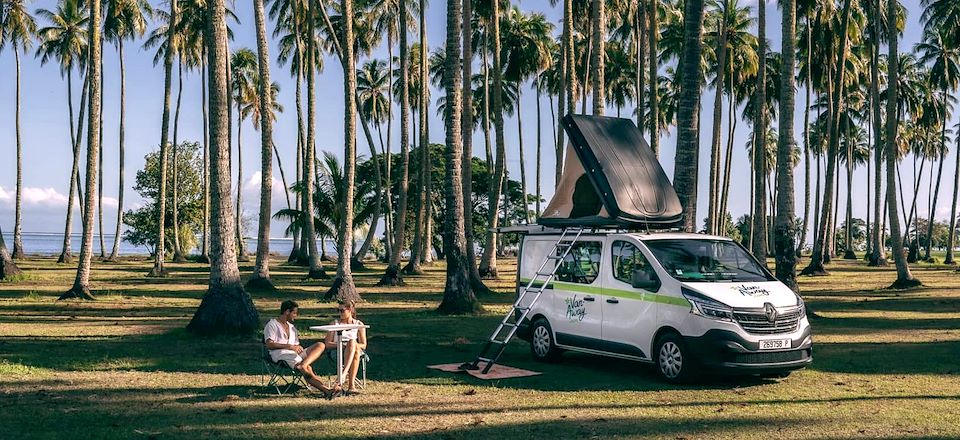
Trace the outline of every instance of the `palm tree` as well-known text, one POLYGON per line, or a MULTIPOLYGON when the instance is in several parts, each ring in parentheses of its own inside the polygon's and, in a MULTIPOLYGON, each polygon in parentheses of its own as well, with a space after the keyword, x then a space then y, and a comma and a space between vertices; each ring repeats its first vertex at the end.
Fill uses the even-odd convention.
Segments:
MULTIPOLYGON (((165 252, 165 224, 167 180, 167 146, 169 135, 171 83, 173 60, 177 43, 178 1, 170 1, 170 11, 165 24, 165 29, 159 28, 154 33, 158 38, 165 33, 166 37, 160 44, 165 44, 165 48, 159 49, 157 54, 154 58, 154 64, 158 61, 161 49, 163 51, 164 73, 164 92, 159 159, 160 165, 160 182, 157 202, 159 211, 158 234, 154 266, 148 276, 159 277, 167 276, 164 266, 165 252)), ((145 47, 151 47, 151 38, 145 43, 145 47)))
MULTIPOLYGON (((45 64, 51 59, 56 59, 60 65, 61 73, 67 80, 67 102, 69 117, 71 146, 73 154, 73 162, 70 174, 70 184, 67 202, 66 222, 62 250, 58 259, 59 264, 71 261, 71 234, 73 219, 73 202, 77 194, 79 166, 79 136, 75 130, 74 123, 72 84, 74 67, 83 70, 87 39, 86 29, 88 19, 87 10, 82 7, 79 0, 64 0, 59 2, 56 11, 41 8, 36 14, 51 24, 38 30, 39 45, 37 55, 41 57, 41 65, 45 64)), ((78 124, 82 126, 82 112, 78 124)), ((83 98, 86 94, 86 87, 83 87, 83 98)), ((85 106, 81 98, 81 107, 85 106)))
MULTIPOLYGON (((320 258, 316 241, 317 236, 313 224, 313 202, 312 198, 313 184, 315 177, 315 115, 316 111, 315 78, 317 63, 315 19, 307 19, 307 52, 306 73, 307 95, 307 118, 306 141, 303 160, 302 182, 304 189, 301 200, 301 209, 305 214, 304 228, 305 232, 303 239, 306 241, 309 265, 308 278, 328 278, 320 263, 320 258)), ((316 0, 308 0, 307 17, 316 17, 318 5, 316 0)), ((325 14, 324 5, 319 5, 320 10, 325 14)))
POLYGON ((230 193, 231 185, 229 158, 230 145, 228 137, 229 107, 227 101, 229 86, 227 78, 223 73, 228 69, 227 33, 223 0, 209 0, 206 17, 207 26, 203 34, 208 63, 210 123, 211 195, 211 263, 208 289, 187 328, 190 332, 203 335, 218 334, 244 334, 252 332, 259 324, 259 317, 250 297, 243 288, 237 263, 233 228, 237 227, 233 222, 230 193))
MULTIPOLYGON (((887 200, 888 198, 889 223, 892 246, 892 251, 897 271, 897 278, 891 287, 896 288, 907 288, 921 285, 920 281, 913 277, 905 258, 896 201, 897 200, 896 175, 897 142, 898 132, 898 104, 896 99, 899 80, 898 62, 888 62, 888 75, 889 81, 886 108, 886 141, 887 145, 886 154, 887 200)), ((895 26, 888 26, 888 60, 898 60, 898 34, 895 26)), ((887 17, 894 17, 896 9, 896 0, 887 0, 887 17)))
MULTIPOLYGON (((497 237, 494 231, 499 221, 500 199, 506 172, 506 160, 503 115, 503 70, 501 56, 500 1, 492 1, 491 6, 490 32, 493 38, 491 51, 493 59, 493 79, 492 98, 493 118, 496 147, 496 159, 494 177, 488 197, 488 230, 484 241, 485 245, 478 270, 482 278, 495 279, 498 275, 496 257, 497 237)), ((448 46, 446 55, 446 70, 454 66, 460 68, 461 64, 459 60, 454 64, 450 62, 451 51, 448 46)), ((448 91, 447 102, 450 103, 450 92, 448 91)), ((455 102, 451 105, 462 105, 462 102, 455 102)), ((450 41, 449 34, 446 40, 449 47, 450 41)), ((450 17, 448 17, 448 33, 450 24, 450 17)), ((456 123, 459 124, 460 116, 458 115, 456 123)), ((457 15, 461 10, 457 8, 457 15)), ((459 48, 456 55, 459 56, 459 48)))
MULTIPOLYGON (((444 218, 444 251, 447 263, 444 295, 438 310, 442 313, 456 314, 481 312, 482 308, 471 287, 465 242, 465 226, 463 221, 464 203, 461 178, 463 156, 461 131, 462 125, 462 81, 460 41, 462 27, 461 2, 455 1, 447 1, 447 17, 446 50, 444 74, 444 85, 447 105, 444 109, 444 122, 446 135, 444 196, 446 208, 444 218)), ((494 10, 498 9, 498 2, 494 2, 494 10)), ((495 52, 495 58, 500 57, 495 52)))
POLYGON ((648 29, 649 35, 647 43, 649 48, 649 68, 650 94, 649 98, 650 118, 645 118, 649 125, 650 131, 650 146, 656 156, 659 157, 659 129, 658 124, 659 118, 659 98, 658 83, 659 59, 658 42, 660 33, 658 24, 660 20, 660 9, 658 4, 658 0, 649 0, 650 7, 648 15, 650 18, 648 29))
MULTIPOLYGON (((940 123, 940 149, 944 151, 948 150, 946 143, 947 107, 949 103, 947 95, 957 88, 960 83, 960 38, 955 38, 956 30, 939 26, 927 28, 923 35, 923 40, 915 46, 915 51, 919 53, 919 62, 930 65, 930 77, 931 85, 939 90, 941 96, 940 123)), ((949 233, 947 257, 949 258, 948 264, 953 263, 952 247, 954 235, 955 219, 951 216, 951 227, 949 233)), ((939 189, 940 172, 938 172, 937 186, 933 202, 935 207, 939 189)), ((933 224, 932 217, 928 224, 927 238, 931 236, 933 224)), ((955 196, 950 206, 954 209, 957 203, 955 196)), ((930 258, 929 238, 926 259, 930 258)), ((957 164, 960 165, 960 151, 958 151, 957 164)), ((942 171, 943 160, 940 164, 940 171, 942 171)))
POLYGON ((394 233, 389 262, 384 274, 377 285, 400 285, 404 284, 400 276, 400 256, 404 241, 406 226, 407 195, 409 183, 409 132, 410 126, 409 67, 409 48, 407 42, 407 33, 408 11, 404 0, 399 0, 398 9, 398 20, 401 25, 399 31, 400 57, 399 63, 400 67, 399 72, 400 92, 399 101, 401 117, 400 130, 400 153, 401 167, 399 179, 398 204, 395 220, 393 224, 394 233))
POLYGON ((263 0, 254 0, 254 10, 257 40, 257 53, 258 57, 256 89, 257 105, 255 109, 259 112, 254 117, 255 126, 259 126, 261 137, 261 181, 257 247, 254 274, 247 287, 255 286, 270 289, 274 287, 270 279, 269 264, 269 253, 272 194, 273 168, 272 154, 273 142, 273 125, 275 105, 275 84, 270 81, 269 54, 263 0))
POLYGON ((793 122, 795 105, 796 27, 796 0, 784 0, 781 5, 783 12, 781 33, 783 44, 781 55, 781 87, 779 117, 779 138, 777 152, 777 186, 776 215, 774 231, 774 245, 776 260, 776 275, 779 280, 795 291, 800 291, 796 279, 796 235, 794 193, 794 180, 792 154, 796 147, 793 122))
MULTIPOLYGON (((323 297, 328 300, 347 301, 358 301, 360 297, 354 285, 350 263, 352 252, 352 241, 349 233, 352 229, 354 212, 353 211, 356 158, 355 146, 356 142, 356 74, 354 50, 354 44, 343 44, 341 48, 342 54, 341 61, 344 77, 344 143, 344 179, 347 187, 342 202, 344 209, 344 216, 338 227, 339 236, 337 251, 338 249, 337 275, 332 286, 323 297)), ((341 42, 354 42, 353 20, 343 20, 341 27, 341 42)), ((342 16, 351 18, 354 14, 352 0, 341 0, 342 16)))
MULTIPOLYGON (((539 13, 525 14, 518 8, 514 7, 508 11, 503 34, 503 49, 507 59, 504 67, 507 81, 517 84, 518 97, 515 101, 518 128, 521 181, 521 191, 524 196, 524 210, 527 214, 527 222, 531 223, 527 200, 525 158, 523 147, 523 135, 522 118, 520 106, 523 86, 531 77, 535 77, 549 66, 551 62, 550 40, 552 40, 553 26, 547 20, 544 15, 539 13)), ((540 128, 539 113, 536 127, 540 128)))
POLYGON ((106 20, 104 27, 104 34, 105 38, 114 42, 117 48, 120 71, 120 109, 119 132, 119 174, 117 223, 113 246, 109 259, 114 260, 118 257, 119 251, 121 227, 123 220, 125 145, 126 105, 125 97, 126 85, 126 74, 124 62, 124 41, 143 36, 146 31, 147 19, 153 15, 152 6, 145 0, 109 0, 107 4, 106 20))
POLYGON ((87 70, 89 91, 88 96, 88 114, 86 184, 85 208, 83 212, 83 230, 81 250, 76 277, 72 288, 60 296, 60 300, 74 298, 90 300, 94 299, 90 291, 90 277, 93 248, 94 214, 94 203, 97 196, 97 181, 98 159, 100 144, 100 128, 99 121, 101 112, 100 97, 102 89, 100 72, 101 66, 101 2, 90 2, 88 6, 90 11, 88 25, 88 63, 87 70))
POLYGON ((601 0, 591 0, 591 44, 590 77, 592 82, 591 85, 593 92, 593 115, 603 115, 606 106, 605 87, 605 48, 607 20, 605 10, 605 1, 601 0))
POLYGON ((244 117, 241 107, 252 102, 256 93, 254 87, 254 77, 256 76, 257 56, 249 48, 241 48, 232 53, 230 64, 232 99, 237 108, 237 166, 238 176, 236 192, 236 198, 237 202, 235 216, 238 251, 238 257, 239 261, 245 261, 249 258, 246 254, 246 249, 241 225, 242 205, 242 186, 243 182, 242 165, 242 129, 244 117))
POLYGON ((683 208, 684 229, 689 232, 696 232, 696 218, 698 161, 700 89, 703 75, 701 59, 704 15, 704 0, 687 0, 684 5, 683 22, 683 46, 679 69, 682 73, 679 96, 678 111, 678 128, 674 178, 673 182, 683 208))
MULTIPOLYGON (((357 101, 359 106, 360 118, 368 124, 374 123, 379 134, 380 148, 385 151, 381 127, 388 117, 389 102, 386 95, 390 80, 384 61, 374 59, 367 62, 357 71, 357 101)), ((377 187, 377 197, 375 214, 371 224, 375 224, 381 215, 383 206, 383 192, 389 183, 384 181, 383 174, 378 158, 377 149, 371 142, 367 142, 371 155, 371 160, 374 164, 377 187)), ((373 240, 376 228, 371 226, 363 243, 354 256, 351 264, 357 269, 363 267, 363 260, 369 250, 373 240)))
POLYGON ((22 139, 20 120, 21 96, 20 55, 21 51, 25 52, 31 49, 37 30, 36 24, 26 7, 26 0, 6 0, 0 8, 4 10, 0 14, 0 52, 8 42, 11 45, 15 60, 15 80, 16 84, 15 99, 15 128, 17 167, 15 209, 14 239, 12 258, 16 259, 23 258, 24 253, 22 241, 22 194, 23 190, 22 177, 23 172, 22 149, 22 139))

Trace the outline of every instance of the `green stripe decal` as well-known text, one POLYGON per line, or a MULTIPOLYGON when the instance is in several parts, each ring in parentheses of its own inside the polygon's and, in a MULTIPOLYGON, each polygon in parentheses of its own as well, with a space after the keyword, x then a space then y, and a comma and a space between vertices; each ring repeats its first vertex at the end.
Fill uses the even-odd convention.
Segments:
MULTIPOLYGON (((689 302, 684 298, 658 294, 645 291, 636 291, 607 288, 603 288, 575 283, 553 281, 548 284, 548 288, 555 288, 561 290, 590 294, 604 295, 614 297, 644 301, 648 301, 663 304, 685 307, 690 307, 689 302)), ((526 284, 532 280, 525 278, 521 278, 520 282, 526 284)), ((543 283, 537 282, 531 287, 540 287, 543 283)))

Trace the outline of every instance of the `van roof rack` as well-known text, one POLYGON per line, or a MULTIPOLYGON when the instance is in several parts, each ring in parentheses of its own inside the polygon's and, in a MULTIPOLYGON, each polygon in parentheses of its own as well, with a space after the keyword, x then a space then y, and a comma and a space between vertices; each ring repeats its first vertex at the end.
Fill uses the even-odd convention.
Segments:
MULTIPOLYGON (((537 224, 524 224, 493 228, 494 233, 502 234, 541 235, 549 235, 562 234, 565 229, 575 228, 573 227, 554 227, 537 224)), ((634 233, 682 232, 682 228, 675 228, 651 230, 638 228, 612 227, 600 227, 582 226, 577 228, 583 229, 585 234, 634 233)))

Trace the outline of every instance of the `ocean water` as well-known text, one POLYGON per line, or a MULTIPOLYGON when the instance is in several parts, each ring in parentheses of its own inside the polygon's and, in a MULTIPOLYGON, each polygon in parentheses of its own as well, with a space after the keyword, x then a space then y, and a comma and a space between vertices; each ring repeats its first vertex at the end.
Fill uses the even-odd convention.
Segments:
MULTIPOLYGON (((25 232, 22 235, 24 251, 30 255, 55 256, 60 254, 62 247, 63 233, 47 233, 25 232)), ((291 252, 293 245, 292 238, 279 237, 270 239, 270 249, 272 253, 287 255, 291 252)), ((146 256, 150 255, 150 248, 143 246, 135 246, 125 241, 120 241, 120 255, 127 256, 146 256)), ((74 255, 79 254, 81 245, 81 234, 77 233, 71 235, 71 248, 74 255)), ((113 234, 104 234, 104 240, 105 250, 107 254, 111 253, 115 238, 113 234)), ((336 256, 336 243, 328 238, 323 244, 328 254, 336 256)), ((3 238, 8 249, 12 249, 13 243, 13 234, 4 231, 3 238)), ((245 242, 249 252, 255 251, 257 244, 257 240, 253 238, 246 238, 245 242)), ((95 255, 100 255, 99 236, 95 234, 93 238, 93 244, 95 255)), ((199 254, 199 249, 193 249, 190 254, 199 254)), ((318 246, 322 243, 318 239, 318 246)), ((362 243, 362 239, 358 244, 362 243)))

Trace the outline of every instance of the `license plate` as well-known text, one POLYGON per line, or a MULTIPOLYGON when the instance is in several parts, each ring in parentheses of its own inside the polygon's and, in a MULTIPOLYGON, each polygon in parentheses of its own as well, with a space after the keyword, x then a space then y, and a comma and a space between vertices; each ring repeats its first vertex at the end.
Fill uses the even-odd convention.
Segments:
POLYGON ((787 349, 791 348, 791 339, 771 339, 767 340, 761 340, 759 346, 759 350, 770 350, 787 349))

